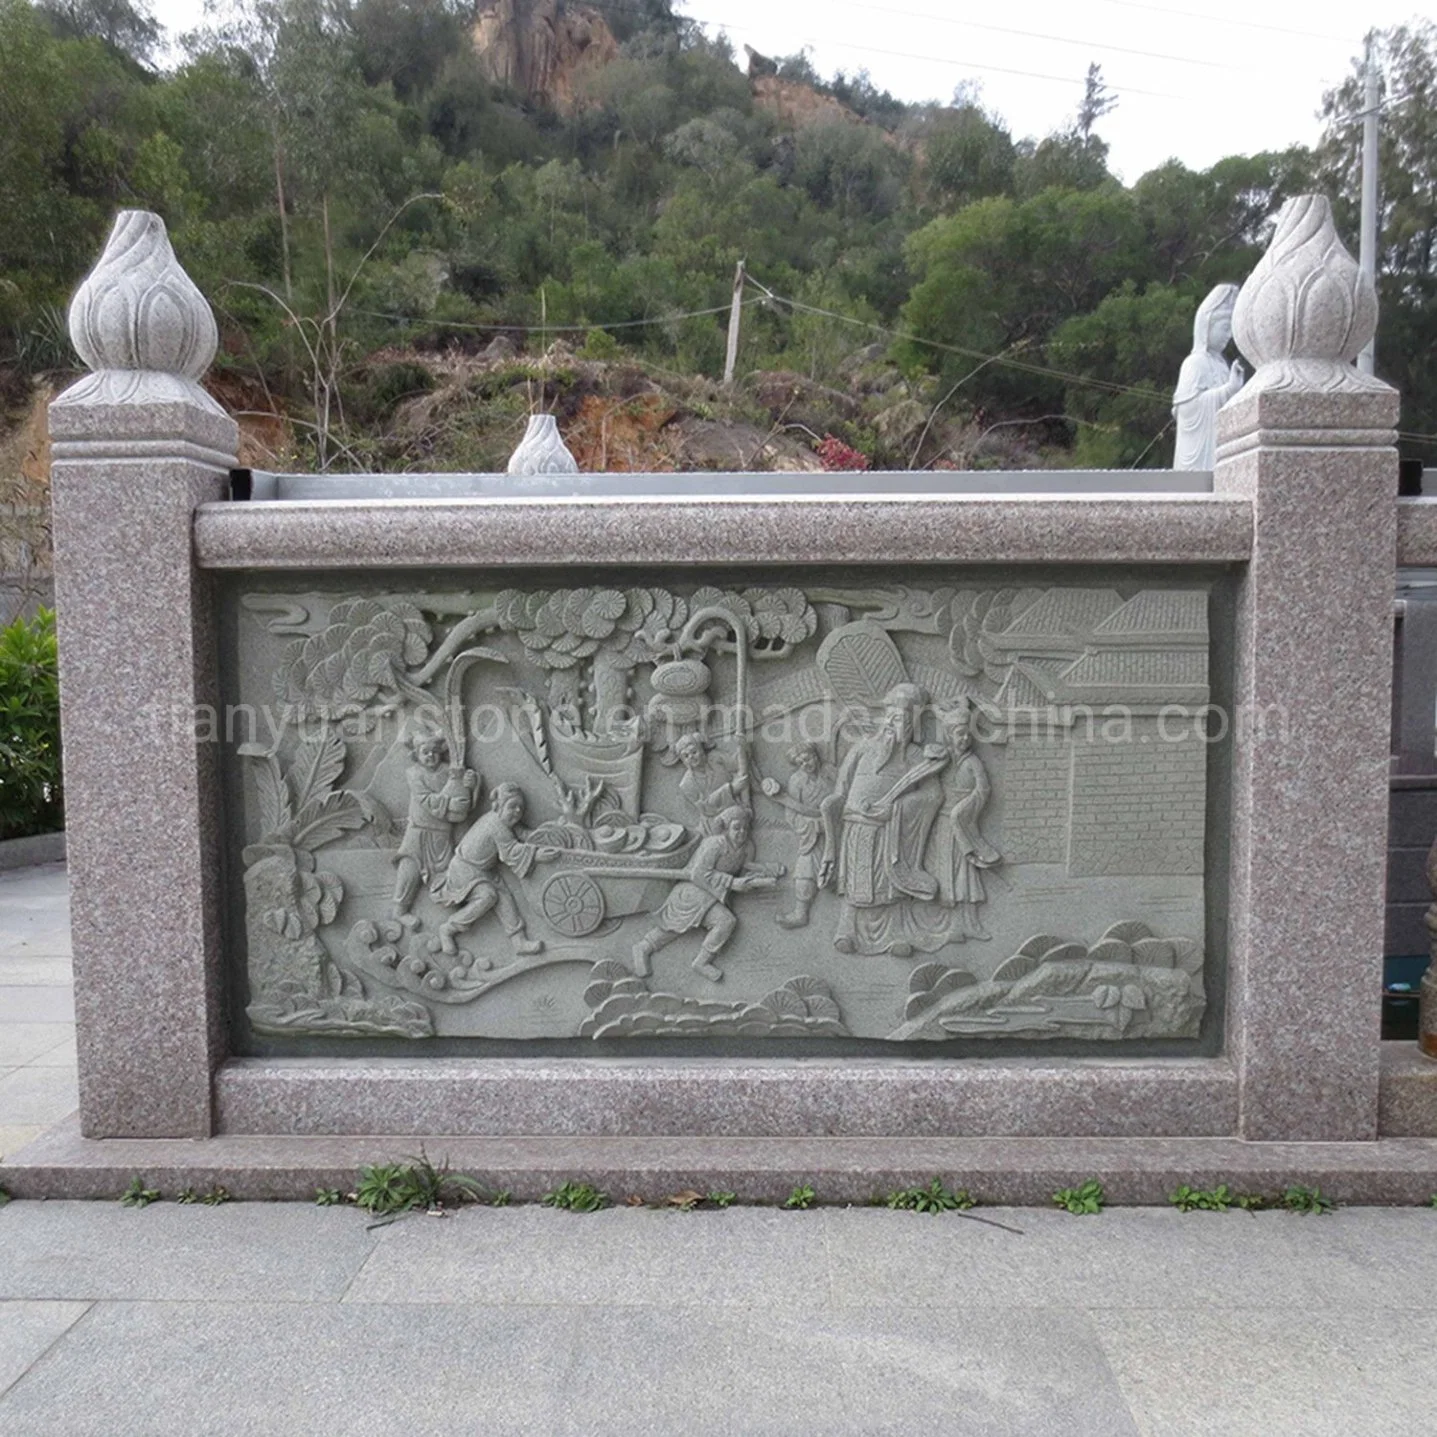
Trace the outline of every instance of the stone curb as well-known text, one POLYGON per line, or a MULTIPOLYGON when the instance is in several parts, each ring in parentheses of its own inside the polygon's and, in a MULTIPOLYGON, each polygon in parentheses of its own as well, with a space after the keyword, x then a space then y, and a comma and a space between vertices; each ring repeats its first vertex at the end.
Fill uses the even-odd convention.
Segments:
POLYGON ((1263 1143, 1228 1139, 906 1139, 622 1138, 266 1137, 222 1136, 210 1139, 84 1139, 72 1116, 0 1164, 0 1184, 15 1198, 115 1199, 137 1173, 164 1192, 222 1185, 238 1200, 312 1200, 316 1188, 350 1189, 361 1165, 409 1160, 420 1152, 520 1201, 532 1200, 568 1179, 591 1182, 619 1201, 633 1193, 653 1202, 683 1188, 733 1190, 741 1202, 781 1203, 799 1183, 813 1186, 821 1203, 865 1203, 894 1189, 928 1182, 936 1175, 988 1205, 1047 1206, 1055 1190, 1093 1177, 1102 1182, 1112 1205, 1163 1205, 1180 1183, 1206 1189, 1225 1182, 1237 1192, 1275 1193, 1292 1183, 1317 1186, 1337 1202, 1361 1205, 1425 1205, 1437 1187, 1437 1140, 1405 1138, 1365 1143, 1263 1143))
POLYGON ((0 841, 0 873, 65 861, 66 857, 66 834, 62 831, 0 841))

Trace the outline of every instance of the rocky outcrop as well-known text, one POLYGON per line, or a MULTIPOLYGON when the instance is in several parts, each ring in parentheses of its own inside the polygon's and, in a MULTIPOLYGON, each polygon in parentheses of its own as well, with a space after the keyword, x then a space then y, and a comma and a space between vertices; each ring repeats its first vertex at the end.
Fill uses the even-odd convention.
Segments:
POLYGON ((866 126, 869 122, 831 96, 823 94, 804 82, 781 78, 777 75, 761 73, 755 74, 751 72, 751 85, 754 101, 757 107, 775 116, 784 128, 795 130, 817 125, 841 123, 866 126))
POLYGON ((489 80, 513 90, 529 100, 568 115, 583 105, 582 76, 618 58, 619 45, 599 11, 584 6, 566 4, 563 0, 493 0, 478 12, 472 30, 473 48, 489 80))

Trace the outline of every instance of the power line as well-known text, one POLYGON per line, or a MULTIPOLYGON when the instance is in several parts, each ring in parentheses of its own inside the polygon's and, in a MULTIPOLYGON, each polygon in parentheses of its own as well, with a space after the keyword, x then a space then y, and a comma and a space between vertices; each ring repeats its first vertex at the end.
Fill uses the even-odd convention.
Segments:
POLYGON ((1214 69, 1258 73, 1259 67, 1234 65, 1227 62, 1214 61, 1056 35, 1050 33, 1010 27, 907 10, 896 10, 886 6, 868 3, 864 0, 829 0, 848 8, 908 17, 936 23, 1077 47, 1090 53, 1105 51, 1214 69))
MULTIPOLYGON (((876 55, 935 63, 963 70, 1000 74, 1039 80, 1078 88, 1084 83, 1081 76, 1057 75, 1023 69, 949 58, 931 53, 908 52, 825 39, 824 48, 847 50, 863 55, 876 55)), ((1132 86, 1108 84, 1107 88, 1111 93, 1134 95, 1175 101, 1183 103, 1194 103, 1194 97, 1154 91, 1132 86)), ((685 13, 681 18, 723 30, 742 27, 736 22, 715 17, 685 13)), ((607 8, 627 13, 644 14, 634 7, 611 5, 607 8)), ((803 39, 802 33, 791 28, 780 32, 803 39)), ((1152 58, 1178 58, 1166 56, 1148 56, 1152 58)), ((914 13, 885 10, 885 13, 914 13)), ((1135 55, 1149 52, 1132 51, 1135 55)), ((930 20, 938 17, 920 16, 930 20)), ((1013 30, 1014 34, 1029 34, 1013 30)), ((882 7, 862 6, 876 9, 882 7)))
MULTIPOLYGON (((626 329, 674 323, 688 319, 729 313, 731 305, 727 303, 720 306, 659 316, 638 320, 606 322, 596 321, 580 324, 537 323, 526 325, 472 323, 394 314, 355 308, 353 314, 404 324, 431 325, 437 328, 482 332, 513 333, 587 332, 597 329, 626 329)), ((745 305, 758 301, 744 300, 745 305)))
POLYGON ((832 319, 891 337, 923 345, 970 359, 980 360, 1026 372, 1061 379, 1069 383, 1113 393, 1129 394, 1151 402, 1169 404, 1172 396, 1148 389, 1076 374, 1058 369, 929 339, 911 332, 900 331, 779 296, 748 274, 747 280, 762 292, 768 300, 794 310, 832 319))
POLYGON ((1227 15, 1218 17, 1197 12, 1146 3, 1141 0, 1099 0, 1099 2, 1124 8, 1204 21, 1222 29, 1237 27, 1259 30, 1301 38, 1352 44, 1352 37, 1300 30, 1252 21, 1247 21, 1227 15))

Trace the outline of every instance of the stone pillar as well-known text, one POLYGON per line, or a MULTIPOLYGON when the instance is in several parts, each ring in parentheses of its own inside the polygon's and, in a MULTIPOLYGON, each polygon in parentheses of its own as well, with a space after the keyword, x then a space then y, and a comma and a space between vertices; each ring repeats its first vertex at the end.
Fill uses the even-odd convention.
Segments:
POLYGON ((1376 295, 1336 236, 1327 199, 1303 195, 1283 207, 1271 246, 1241 291, 1233 318, 1236 342, 1257 367, 1251 382, 1220 412, 1215 490, 1251 498, 1254 520, 1252 558, 1241 588, 1235 645, 1233 813, 1230 870, 1229 1045, 1239 1071, 1241 1135, 1254 1140, 1370 1140, 1376 1137, 1396 535, 1396 391, 1351 366, 1376 325, 1376 295))
POLYGON ((217 824, 217 743, 197 741, 196 709, 216 702, 216 669, 209 583, 192 562, 192 514, 197 504, 222 497, 236 450, 237 426, 197 384, 216 351, 217 333, 210 309, 173 255, 162 220, 151 213, 121 212, 102 258, 75 295, 68 318, 74 347, 92 371, 51 404, 53 514, 82 1131, 88 1136, 202 1137, 211 1132, 211 1076, 222 1053, 218 915, 220 864, 217 824))

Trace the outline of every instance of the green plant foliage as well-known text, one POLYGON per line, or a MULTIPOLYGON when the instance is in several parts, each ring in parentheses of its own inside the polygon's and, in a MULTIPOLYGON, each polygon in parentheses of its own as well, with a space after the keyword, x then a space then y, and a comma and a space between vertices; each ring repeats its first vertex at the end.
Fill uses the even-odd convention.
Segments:
POLYGON ((591 1213, 610 1206, 610 1199, 606 1194, 588 1183, 570 1180, 543 1195, 541 1199, 542 1204, 559 1210, 578 1213, 591 1213))
POLYGON ((1251 1213, 1255 1213, 1264 1209, 1270 1205, 1267 1200, 1262 1194, 1240 1194, 1235 1200, 1236 1206, 1241 1210, 1251 1213))
POLYGON ((1223 1184, 1211 1189, 1195 1189, 1182 1184, 1169 1196, 1169 1202, 1181 1212, 1200 1211, 1224 1212, 1236 1201, 1227 1185, 1223 1184))
MULTIPOLYGON (((891 345, 906 371, 937 374, 948 421, 1044 425, 1031 442, 1042 463, 1159 465, 1167 461, 1164 406, 1199 298, 1215 283, 1249 273, 1275 209, 1293 192, 1329 192, 1348 246, 1355 242, 1361 84, 1355 73, 1322 100, 1328 125, 1318 149, 1226 158, 1200 172, 1171 161, 1125 186, 1108 169, 1101 77, 1093 71, 1078 115, 1049 135, 1021 140, 969 91, 945 105, 905 105, 860 74, 822 77, 803 54, 775 62, 782 83, 814 88, 812 123, 777 116, 761 101, 728 42, 675 12, 671 0, 597 0, 622 47, 616 59, 582 67, 572 108, 495 85, 470 43, 470 12, 444 0, 234 0, 177 47, 138 0, 0 0, 0 382, 72 368, 63 305, 94 259, 117 207, 147 206, 165 218, 181 261, 215 305, 224 334, 219 368, 288 418, 294 467, 456 469, 500 466, 515 442, 504 406, 456 403, 422 433, 407 432, 408 397, 456 378, 445 355, 471 359, 502 329, 532 352, 562 337, 587 362, 645 361, 680 379, 721 374, 734 264, 786 301, 745 306, 739 370, 789 368, 864 400, 863 425, 888 406, 847 364, 867 344, 891 345)), ((1431 258, 1437 250, 1437 27, 1421 20, 1376 35, 1387 105, 1383 126, 1379 370, 1404 391, 1404 448, 1421 451, 1437 428, 1437 292, 1431 258)), ((913 447, 895 441, 882 452, 912 463, 913 447)), ((953 462, 980 462, 960 444, 953 462)))
POLYGON ((1309 1187, 1295 1184, 1287 1187, 1280 1198, 1280 1205, 1288 1211, 1303 1214, 1323 1215, 1332 1212, 1337 1205, 1316 1186, 1309 1187))
POLYGON ((125 1207, 136 1208, 143 1208, 161 1199, 161 1192, 157 1189, 146 1186, 144 1178, 138 1174, 133 1176, 128 1186, 120 1196, 120 1204, 125 1207))
MULTIPOLYGON (((707 1199, 714 1207, 721 1209, 727 1208, 735 1202, 737 1196, 735 1192, 724 1190, 714 1190, 709 1193, 707 1199)), ((1434 1199, 1434 1205, 1437 1205, 1437 1199, 1434 1199)))
POLYGON ((1105 1205, 1105 1192, 1102 1184, 1094 1179, 1089 1179, 1074 1187, 1064 1188, 1053 1193, 1052 1200, 1055 1205, 1074 1215, 1098 1214, 1105 1205))
POLYGON ((362 1209, 379 1216, 397 1216, 414 1210, 441 1211, 447 1206, 483 1200, 483 1190, 473 1178, 452 1171, 446 1161, 436 1166, 422 1151, 420 1155, 399 1163, 372 1165, 360 1169, 353 1202, 362 1209))
POLYGON ((8 1191, 0 1186, 0 1208, 9 1203, 12 1199, 8 1191))
POLYGON ((344 1200, 343 1196, 339 1189, 329 1188, 316 1188, 314 1200, 316 1206, 325 1207, 340 1205, 344 1200))
POLYGON ((801 1184, 795 1186, 789 1196, 784 1200, 783 1207, 792 1210, 806 1210, 812 1207, 816 1201, 816 1194, 814 1188, 808 1184, 801 1184))
POLYGON ((43 608, 33 620, 18 619, 0 631, 0 839, 50 832, 63 828, 59 694, 54 612, 43 608))
POLYGON ((891 1209, 930 1213, 965 1210, 975 1205, 973 1199, 965 1189, 951 1190, 944 1186, 940 1178, 935 1176, 927 1186, 918 1186, 897 1190, 889 1194, 885 1200, 886 1206, 891 1209))

